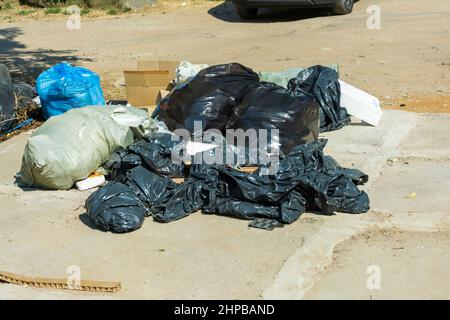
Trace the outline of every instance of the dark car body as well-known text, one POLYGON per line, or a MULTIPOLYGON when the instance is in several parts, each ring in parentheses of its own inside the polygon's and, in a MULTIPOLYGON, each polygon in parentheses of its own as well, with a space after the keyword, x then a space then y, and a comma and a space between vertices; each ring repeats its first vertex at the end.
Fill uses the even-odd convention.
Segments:
POLYGON ((233 0, 233 2, 237 4, 242 5, 248 8, 267 8, 286 7, 292 8, 315 7, 333 7, 336 2, 335 0, 233 0))
POLYGON ((328 8, 333 9, 335 14, 347 14, 351 12, 353 8, 353 5, 356 0, 232 0, 236 8, 236 10, 239 16, 244 19, 251 19, 256 18, 259 8, 303 8, 307 7, 328 8))

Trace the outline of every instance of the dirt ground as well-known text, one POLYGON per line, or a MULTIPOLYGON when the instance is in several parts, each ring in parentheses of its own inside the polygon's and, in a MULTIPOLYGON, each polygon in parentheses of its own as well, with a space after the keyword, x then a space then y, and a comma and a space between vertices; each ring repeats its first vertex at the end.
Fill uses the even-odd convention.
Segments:
POLYGON ((262 10, 260 19, 253 22, 243 21, 238 18, 231 4, 218 1, 188 3, 187 5, 120 17, 82 18, 81 30, 68 30, 65 23, 66 15, 52 20, 37 21, 33 20, 2 24, 0 57, 12 68, 24 74, 36 73, 42 70, 43 65, 65 60, 86 66, 100 73, 107 96, 111 98, 124 98, 122 70, 126 68, 134 68, 137 59, 178 59, 192 62, 213 64, 236 61, 261 71, 279 70, 287 67, 339 63, 342 79, 374 94, 383 101, 385 107, 409 109, 410 104, 413 111, 447 111, 450 98, 450 61, 449 22, 450 3, 445 0, 428 1, 424 0, 378 1, 381 11, 381 30, 371 30, 367 28, 367 7, 372 4, 362 0, 356 4, 353 14, 345 16, 326 16, 327 12, 314 10, 262 10), (421 107, 416 106, 423 98, 424 103, 420 103, 421 107))
MULTIPOLYGON (((449 258, 448 253, 450 204, 448 198, 450 175, 449 115, 441 113, 450 112, 450 2, 446 0, 418 0, 376 1, 381 9, 381 30, 371 30, 366 27, 368 1, 360 0, 351 15, 335 17, 318 10, 263 10, 260 19, 250 22, 240 20, 229 3, 215 2, 198 2, 116 17, 82 18, 82 30, 67 30, 64 16, 39 20, 27 19, 11 22, 0 22, 0 61, 7 64, 17 79, 32 79, 47 66, 64 60, 90 68, 100 74, 106 98, 125 98, 122 70, 135 67, 137 59, 173 59, 212 64, 238 62, 260 71, 273 71, 291 67, 338 63, 342 79, 379 97, 386 111, 378 128, 353 125, 326 135, 330 140, 327 151, 344 165, 358 167, 369 174, 371 183, 367 188, 372 204, 372 211, 362 216, 337 215, 330 217, 307 214, 294 224, 272 232, 248 229, 246 221, 196 214, 171 224, 157 224, 148 219, 141 230, 125 235, 106 234, 90 228, 84 217, 83 203, 89 194, 75 191, 23 191, 13 184, 28 133, 24 133, 0 144, 0 198, 4 205, 0 211, 0 269, 36 276, 64 276, 67 265, 80 265, 86 277, 100 280, 123 281, 124 291, 108 298, 357 298, 365 299, 398 298, 449 298, 449 258), (367 265, 380 265, 382 271, 381 290, 367 290, 367 265), (402 111, 428 112, 423 114, 402 111), (409 197, 414 191, 417 197, 409 197)), ((0 298, 105 298, 100 295, 30 289, 0 283, 0 298)))

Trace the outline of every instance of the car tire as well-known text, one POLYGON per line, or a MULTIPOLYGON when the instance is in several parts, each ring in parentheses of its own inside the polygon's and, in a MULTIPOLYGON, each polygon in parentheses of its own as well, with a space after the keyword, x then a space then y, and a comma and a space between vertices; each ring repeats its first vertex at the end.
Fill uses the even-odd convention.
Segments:
POLYGON ((258 8, 248 8, 242 5, 236 4, 235 3, 235 7, 238 14, 242 19, 255 19, 257 16, 258 8))
POLYGON ((352 12, 353 7, 354 3, 354 0, 337 0, 336 3, 334 10, 335 14, 342 15, 348 14, 352 12))

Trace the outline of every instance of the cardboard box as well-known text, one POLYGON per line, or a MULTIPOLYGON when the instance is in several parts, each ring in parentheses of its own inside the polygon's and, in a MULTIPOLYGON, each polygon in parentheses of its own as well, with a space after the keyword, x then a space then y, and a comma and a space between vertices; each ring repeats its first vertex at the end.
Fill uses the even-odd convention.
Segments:
POLYGON ((126 87, 127 101, 133 106, 151 106, 157 104, 160 97, 161 99, 161 90, 170 90, 170 83, 175 77, 175 71, 179 64, 177 61, 138 61, 138 70, 125 70, 124 73, 126 87))
POLYGON ((138 60, 137 62, 137 66, 138 70, 160 70, 169 71, 169 75, 170 81, 176 78, 176 70, 179 65, 180 65, 180 61, 174 61, 154 60, 138 60))
POLYGON ((136 70, 134 71, 124 71, 127 99, 132 106, 149 106, 155 104, 161 89, 166 89, 170 81, 168 71, 152 71, 136 70))

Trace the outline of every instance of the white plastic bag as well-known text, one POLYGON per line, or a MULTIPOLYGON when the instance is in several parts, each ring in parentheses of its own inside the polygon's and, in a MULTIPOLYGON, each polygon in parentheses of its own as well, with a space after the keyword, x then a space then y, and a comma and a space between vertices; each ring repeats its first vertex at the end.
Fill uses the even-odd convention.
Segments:
POLYGON ((206 64, 190 64, 192 63, 186 61, 182 61, 176 70, 176 80, 177 84, 179 84, 187 81, 187 79, 193 77, 200 71, 210 66, 206 64))

